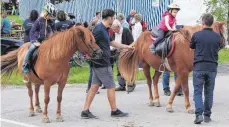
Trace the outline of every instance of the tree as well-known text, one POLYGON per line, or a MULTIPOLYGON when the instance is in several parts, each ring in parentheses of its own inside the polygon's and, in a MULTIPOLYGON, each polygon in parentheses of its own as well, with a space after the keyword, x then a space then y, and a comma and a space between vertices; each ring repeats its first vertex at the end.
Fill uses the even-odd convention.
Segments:
POLYGON ((212 14, 215 18, 215 20, 220 21, 227 21, 227 39, 229 43, 229 34, 228 36, 229 32, 229 11, 228 13, 229 9, 229 0, 205 0, 205 5, 207 6, 207 10, 206 11, 212 14))

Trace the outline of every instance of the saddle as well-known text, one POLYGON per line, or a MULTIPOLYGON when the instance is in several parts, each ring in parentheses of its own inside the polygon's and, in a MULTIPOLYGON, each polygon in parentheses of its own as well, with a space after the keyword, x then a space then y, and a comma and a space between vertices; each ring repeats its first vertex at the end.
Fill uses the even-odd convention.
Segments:
POLYGON ((40 79, 35 70, 35 67, 34 69, 38 56, 38 51, 39 47, 38 47, 30 54, 29 58, 29 62, 30 68, 36 76, 40 79))
MULTIPOLYGON (((161 57, 164 58, 171 56, 172 53, 174 48, 173 35, 173 33, 171 32, 167 32, 164 38, 157 43, 157 45, 155 45, 156 54, 161 57)), ((153 28, 152 31, 152 39, 155 41, 158 36, 158 30, 157 28, 153 28)))

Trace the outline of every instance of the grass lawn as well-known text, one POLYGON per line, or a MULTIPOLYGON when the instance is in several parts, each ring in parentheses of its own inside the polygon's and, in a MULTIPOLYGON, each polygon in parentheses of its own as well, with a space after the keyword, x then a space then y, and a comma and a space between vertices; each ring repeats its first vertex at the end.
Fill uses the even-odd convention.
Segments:
POLYGON ((19 16, 9 15, 8 14, 8 19, 11 20, 15 20, 15 22, 19 24, 23 24, 24 23, 20 20, 19 16))
MULTIPOLYGON (((87 82, 89 75, 89 69, 88 64, 85 64, 84 67, 75 67, 71 68, 68 80, 68 82, 66 83, 70 84, 83 83, 87 83, 87 82)), ((7 79, 8 83, 8 84, 15 85, 20 85, 24 84, 22 80, 22 76, 21 74, 17 74, 16 76, 15 71, 14 73, 10 79, 7 79)), ((220 64, 225 63, 229 63, 229 49, 224 49, 219 52, 219 62, 220 64)), ((138 71, 137 76, 137 80, 145 80, 144 74, 143 71, 138 71)), ((116 67, 115 65, 114 71, 114 75, 116 82, 117 80, 117 76, 116 78, 117 72, 116 67)), ((154 72, 152 68, 151 70, 151 74, 152 76, 154 72)), ((5 80, 4 77, 3 80, 5 80)), ((173 74, 172 75, 173 77, 173 74)))

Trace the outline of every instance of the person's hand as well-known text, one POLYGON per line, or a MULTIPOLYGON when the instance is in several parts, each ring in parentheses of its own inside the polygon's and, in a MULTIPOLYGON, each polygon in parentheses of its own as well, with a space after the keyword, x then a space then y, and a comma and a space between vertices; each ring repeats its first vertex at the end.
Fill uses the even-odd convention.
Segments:
POLYGON ((34 42, 34 45, 39 46, 40 46, 40 43, 38 42, 34 42))
POLYGON ((177 31, 177 29, 175 28, 173 29, 169 30, 173 32, 177 31))
POLYGON ((126 45, 126 48, 129 49, 135 49, 135 47, 130 45, 126 45))

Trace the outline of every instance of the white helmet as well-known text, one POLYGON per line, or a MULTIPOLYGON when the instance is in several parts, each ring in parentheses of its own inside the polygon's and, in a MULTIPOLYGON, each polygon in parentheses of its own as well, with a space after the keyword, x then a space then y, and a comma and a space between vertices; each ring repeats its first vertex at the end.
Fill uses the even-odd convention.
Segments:
POLYGON ((179 5, 173 3, 168 6, 168 10, 175 9, 179 11, 180 9, 179 5))
POLYGON ((58 10, 57 9, 52 3, 48 2, 47 2, 43 9, 44 9, 44 12, 53 17, 57 17, 56 16, 58 10))

